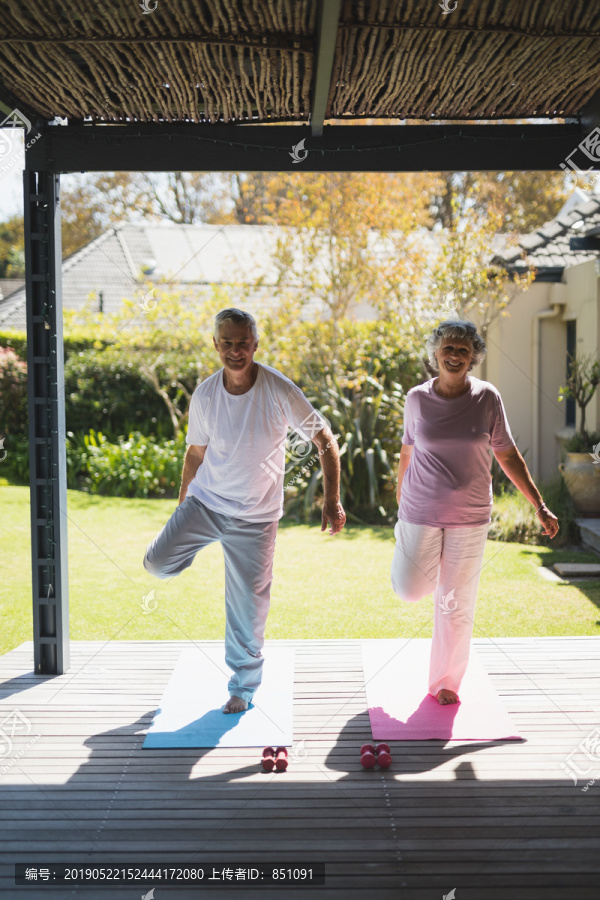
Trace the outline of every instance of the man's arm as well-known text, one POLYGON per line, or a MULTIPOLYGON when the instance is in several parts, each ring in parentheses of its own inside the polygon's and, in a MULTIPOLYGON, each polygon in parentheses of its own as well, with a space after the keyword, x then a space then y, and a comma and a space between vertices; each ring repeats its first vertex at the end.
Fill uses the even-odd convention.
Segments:
POLYGON ((401 487, 404 476, 410 462, 413 449, 413 445, 402 444, 401 448, 398 471, 397 498, 398 505, 400 504, 401 494, 401 487))
POLYGON ((325 530, 329 521, 330 527, 330 534, 337 534, 343 527, 347 519, 339 498, 340 474, 340 467, 339 448, 336 440, 329 428, 325 427, 311 439, 318 449, 324 482, 324 498, 321 531, 325 530))
POLYGON ((189 484, 194 478, 199 467, 203 461, 206 449, 206 446, 193 445, 191 443, 187 448, 184 460, 181 486, 179 494, 179 504, 181 504, 185 498, 189 484))

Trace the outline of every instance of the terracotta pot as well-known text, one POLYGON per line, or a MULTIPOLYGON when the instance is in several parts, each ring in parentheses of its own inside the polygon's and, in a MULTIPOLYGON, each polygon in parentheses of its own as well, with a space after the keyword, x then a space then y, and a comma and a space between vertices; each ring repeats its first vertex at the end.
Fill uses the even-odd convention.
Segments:
POLYGON ((569 492, 578 511, 585 516, 600 516, 600 463, 595 463, 589 453, 567 453, 565 462, 559 464, 558 468, 562 473, 569 492))

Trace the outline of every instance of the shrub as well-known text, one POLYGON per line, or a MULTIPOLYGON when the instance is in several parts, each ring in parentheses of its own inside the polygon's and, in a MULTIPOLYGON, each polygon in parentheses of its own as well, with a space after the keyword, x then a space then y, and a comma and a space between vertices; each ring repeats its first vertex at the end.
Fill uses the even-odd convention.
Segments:
POLYGON ((574 453, 590 453, 600 442, 600 431, 582 433, 578 431, 566 442, 564 448, 565 452, 574 453))
POLYGON ((78 435, 69 432, 67 438, 67 487, 101 495, 146 498, 151 496, 178 497, 186 445, 183 432, 177 438, 159 443, 137 432, 130 433, 126 439, 120 438, 118 443, 111 443, 103 433, 92 430, 86 435, 78 435))
POLYGON ((28 431, 27 390, 27 364, 19 359, 12 349, 0 347, 0 437, 25 437, 28 431))
POLYGON ((396 327, 382 320, 370 321, 338 320, 334 329, 331 322, 309 322, 268 316, 261 324, 258 360, 278 369, 301 386, 307 393, 333 372, 341 385, 351 387, 369 374, 389 387, 394 383, 400 383, 405 393, 413 386, 423 381, 423 374, 417 354, 407 348, 406 340, 396 327))
MULTIPOLYGON (((354 520, 376 522, 388 521, 395 513, 395 469, 400 448, 403 419, 403 388, 396 382, 385 388, 385 377, 380 374, 379 380, 371 374, 367 374, 344 388, 334 375, 330 375, 313 384, 309 399, 330 422, 340 448, 341 477, 340 482, 340 499, 350 517, 354 520)), ((316 463, 310 468, 303 462, 289 472, 287 483, 294 482, 293 499, 288 500, 287 511, 291 513, 302 509, 306 518, 310 516, 316 494, 322 483, 321 467, 316 463)), ((378 361, 371 361, 368 367, 373 372, 378 361)))
POLYGON ((99 352, 92 349, 77 352, 70 357, 65 366, 65 410, 67 431, 75 432, 86 432, 90 429, 100 431, 107 439, 114 440, 134 430, 163 437, 172 434, 172 426, 164 403, 139 372, 130 354, 109 348, 99 352))
MULTIPOLYGON (((4 449, 6 452, 6 458, 0 462, 0 475, 12 483, 25 485, 29 484, 29 443, 28 438, 8 436, 4 441, 4 449)), ((3 455, 0 451, 0 460, 3 455)))
POLYGON ((580 532, 575 520, 577 513, 563 478, 559 477, 538 486, 544 500, 549 509, 558 517, 560 528, 554 539, 541 533, 541 524, 531 503, 514 487, 505 491, 494 499, 494 505, 492 511, 492 520, 488 537, 492 539, 542 545, 557 548, 580 543, 580 532))
MULTIPOLYGON (((71 355, 80 351, 93 348, 97 350, 102 349, 109 344, 108 340, 100 339, 91 332, 88 336, 72 336, 67 333, 67 329, 65 324, 65 332, 63 338, 64 356, 65 362, 71 355)), ((26 332, 13 330, 0 331, 0 346, 11 348, 22 361, 27 362, 27 339, 26 332)))
POLYGON ((494 498, 494 505, 492 509, 490 529, 488 533, 488 538, 508 542, 531 543, 539 543, 540 524, 533 512, 533 507, 518 491, 507 490, 494 498))

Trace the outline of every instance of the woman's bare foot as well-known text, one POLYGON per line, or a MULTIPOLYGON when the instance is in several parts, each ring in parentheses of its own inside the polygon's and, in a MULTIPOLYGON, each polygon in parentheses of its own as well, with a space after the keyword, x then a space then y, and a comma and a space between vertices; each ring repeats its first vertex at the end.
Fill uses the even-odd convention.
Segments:
POLYGON ((227 702, 223 708, 223 713, 238 713, 244 711, 248 709, 248 705, 247 701, 232 694, 227 702))
POLYGON ((450 704, 457 703, 459 700, 458 695, 454 691, 447 689, 441 689, 438 693, 436 698, 440 704, 450 704))

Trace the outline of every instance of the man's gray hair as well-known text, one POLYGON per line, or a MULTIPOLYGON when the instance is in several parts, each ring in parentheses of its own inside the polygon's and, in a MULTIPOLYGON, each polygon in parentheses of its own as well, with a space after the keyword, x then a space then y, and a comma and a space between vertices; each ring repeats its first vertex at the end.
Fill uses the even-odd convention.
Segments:
POLYGON ((220 337, 220 330, 222 325, 227 322, 232 322, 236 324, 244 324, 251 330, 254 341, 258 341, 258 333, 255 320, 251 314, 236 308, 227 308, 219 312, 215 318, 214 337, 217 342, 220 337))
POLYGON ((439 324, 432 332, 426 341, 426 349, 430 367, 435 373, 439 373, 439 365, 434 354, 447 339, 456 339, 471 342, 473 355, 468 371, 481 363, 487 354, 486 343, 478 333, 475 324, 465 320, 448 319, 439 324))

